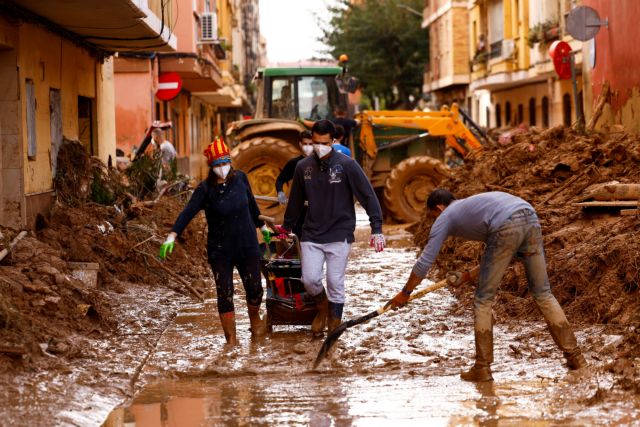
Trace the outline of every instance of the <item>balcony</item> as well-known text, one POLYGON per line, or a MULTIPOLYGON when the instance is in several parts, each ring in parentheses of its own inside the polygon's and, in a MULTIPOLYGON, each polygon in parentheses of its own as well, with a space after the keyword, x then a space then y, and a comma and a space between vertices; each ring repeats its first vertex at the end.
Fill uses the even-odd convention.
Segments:
POLYGON ((159 54, 160 70, 177 72, 183 80, 183 88, 191 92, 216 91, 223 86, 221 71, 216 63, 194 53, 185 53, 180 52, 176 53, 159 54))
POLYGON ((165 2, 165 14, 163 23, 162 17, 155 14, 150 7, 148 0, 69 0, 52 2, 51 0, 16 0, 13 7, 6 3, 3 7, 10 8, 14 12, 45 24, 50 23, 62 30, 76 36, 96 48, 111 52, 132 50, 175 51, 178 42, 170 30, 169 13, 171 2, 165 2))

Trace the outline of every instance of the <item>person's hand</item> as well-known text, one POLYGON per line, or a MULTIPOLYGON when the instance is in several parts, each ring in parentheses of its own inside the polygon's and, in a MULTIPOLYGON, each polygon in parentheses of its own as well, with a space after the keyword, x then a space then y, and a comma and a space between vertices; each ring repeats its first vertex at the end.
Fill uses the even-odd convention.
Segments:
POLYGON ((287 239, 291 231, 285 228, 281 225, 275 225, 275 231, 279 234, 275 237, 282 240, 287 239))
POLYGON ((477 277, 479 272, 479 268, 477 267, 469 271, 460 272, 458 271, 450 271, 445 275, 449 285, 456 287, 460 286, 468 282, 474 281, 477 277))
POLYGON ((376 252, 380 252, 384 250, 385 244, 386 242, 383 234, 379 233, 381 234, 372 234, 370 238, 370 246, 374 248, 376 252))
POLYGON ((264 242, 268 245, 271 241, 271 231, 266 227, 268 226, 264 225, 261 227, 261 231, 263 238, 264 242))
POLYGON ((279 204, 283 205, 287 203, 288 201, 288 199, 286 195, 283 191, 279 191, 277 194, 277 197, 279 204))
POLYGON ((176 234, 172 232, 167 237, 165 241, 161 246, 159 254, 160 259, 166 259, 173 251, 175 244, 175 240, 176 234))
POLYGON ((406 291, 403 289, 395 296, 390 300, 388 304, 392 309, 396 310, 406 305, 409 300, 411 292, 406 291))

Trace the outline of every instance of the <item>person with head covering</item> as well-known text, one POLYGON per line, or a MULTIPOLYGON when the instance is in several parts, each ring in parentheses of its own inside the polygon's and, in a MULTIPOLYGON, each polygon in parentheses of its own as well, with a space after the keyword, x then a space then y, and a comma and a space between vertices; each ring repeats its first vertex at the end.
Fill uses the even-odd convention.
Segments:
POLYGON ((252 192, 246 175, 241 171, 233 169, 228 148, 221 138, 217 137, 204 151, 210 170, 207 178, 199 183, 187 205, 179 215, 160 251, 160 258, 165 259, 173 251, 176 239, 199 211, 204 210, 208 226, 208 238, 207 242, 208 260, 213 271, 217 293, 218 310, 227 343, 232 346, 237 344, 234 303, 233 298, 233 268, 237 269, 244 286, 252 334, 259 336, 264 334, 265 326, 259 314, 263 295, 260 271, 260 251, 255 229, 260 227, 263 232, 267 230, 264 222, 259 219, 260 212, 252 192))

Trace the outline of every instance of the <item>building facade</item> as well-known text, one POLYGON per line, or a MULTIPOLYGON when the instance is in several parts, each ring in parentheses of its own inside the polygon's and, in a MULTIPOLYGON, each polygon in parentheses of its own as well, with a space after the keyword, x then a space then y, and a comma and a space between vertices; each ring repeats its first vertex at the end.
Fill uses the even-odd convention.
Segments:
POLYGON ((466 1, 444 0, 431 0, 424 3, 422 27, 427 29, 429 40, 429 61, 426 67, 423 82, 423 92, 430 94, 432 107, 439 109, 441 105, 456 102, 463 105, 467 98, 467 90, 470 80, 468 61, 469 55, 469 37, 464 29, 468 28, 468 19, 469 13, 466 1))
POLYGON ((247 79, 258 66, 256 60, 259 56, 258 0, 175 0, 177 18, 173 30, 178 39, 176 51, 167 53, 157 52, 150 54, 130 54, 117 58, 115 64, 116 108, 116 127, 118 147, 126 154, 134 152, 153 120, 169 121, 173 124, 166 137, 174 144, 178 154, 178 170, 182 173, 200 179, 206 176, 208 169, 202 152, 216 135, 223 135, 229 122, 242 118, 242 114, 251 110, 251 102, 247 94, 250 83, 247 79), (179 75, 183 83, 181 92, 172 100, 162 101, 156 97, 159 75, 172 71, 179 75), (245 33, 244 28, 251 28, 251 33, 245 33))
POLYGON ((143 1, 136 2, 135 8, 129 1, 114 0, 107 5, 97 0, 71 0, 62 5, 43 1, 3 2, 0 6, 0 68, 2 74, 0 120, 0 225, 16 228, 33 228, 37 214, 47 215, 54 197, 53 181, 56 171, 56 161, 58 150, 64 138, 81 141, 89 153, 106 162, 116 154, 114 119, 113 64, 111 54, 116 50, 142 50, 153 44, 154 49, 173 50, 177 42, 166 24, 168 17, 162 17, 164 7, 143 1))
POLYGON ((570 0, 474 0, 469 2, 470 24, 469 31, 470 45, 475 46, 470 59, 471 82, 469 86, 470 98, 467 103, 474 119, 485 127, 509 127, 521 125, 549 127, 559 124, 571 125, 577 118, 573 100, 571 80, 560 80, 556 75, 549 53, 550 44, 556 40, 566 40, 577 53, 575 59, 578 72, 578 87, 582 87, 580 70, 582 61, 581 43, 572 39, 566 32, 564 18, 573 5, 570 0))
POLYGON ((615 124, 622 125, 628 130, 640 135, 640 57, 635 49, 635 36, 640 16, 640 2, 633 0, 582 0, 582 4, 594 8, 600 16, 601 20, 608 19, 609 23, 608 27, 601 27, 595 38, 584 43, 583 49, 584 61, 583 67, 585 79, 584 87, 586 116, 588 121, 592 116, 606 82, 610 87, 610 92, 596 121, 596 129, 604 129, 615 124))

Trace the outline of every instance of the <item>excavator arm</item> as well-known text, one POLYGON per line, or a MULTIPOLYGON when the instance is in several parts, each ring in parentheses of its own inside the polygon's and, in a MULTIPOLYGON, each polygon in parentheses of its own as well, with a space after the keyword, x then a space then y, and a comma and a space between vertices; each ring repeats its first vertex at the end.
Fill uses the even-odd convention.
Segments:
MULTIPOLYGON (((444 107, 440 111, 432 112, 408 111, 365 111, 355 116, 361 123, 361 129, 359 145, 371 159, 375 159, 378 149, 374 135, 374 126, 386 126, 420 130, 425 130, 427 135, 444 137, 446 143, 464 157, 470 152, 481 148, 482 144, 476 137, 465 125, 459 112, 457 104, 453 103, 451 109, 444 107)), ((417 135, 393 142, 382 148, 407 144, 425 136, 425 132, 417 135)))

